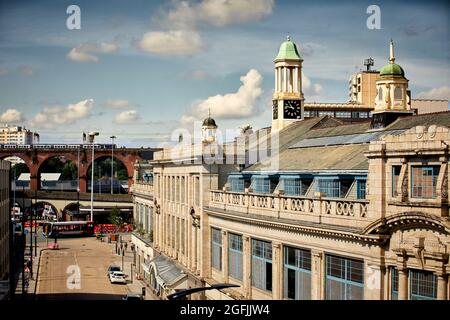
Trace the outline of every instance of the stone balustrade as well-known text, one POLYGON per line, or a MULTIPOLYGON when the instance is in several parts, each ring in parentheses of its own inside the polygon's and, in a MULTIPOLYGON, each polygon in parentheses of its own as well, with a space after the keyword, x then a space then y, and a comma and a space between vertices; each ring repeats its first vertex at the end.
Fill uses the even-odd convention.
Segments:
POLYGON ((136 181, 131 187, 131 193, 138 193, 143 194, 148 196, 149 195, 153 196, 153 184, 147 183, 140 181, 136 181))
POLYGON ((283 195, 246 193, 223 191, 211 191, 209 207, 219 209, 228 213, 254 214, 273 217, 314 222, 352 227, 362 227, 368 224, 367 214, 368 200, 344 199, 320 197, 289 196, 283 195))

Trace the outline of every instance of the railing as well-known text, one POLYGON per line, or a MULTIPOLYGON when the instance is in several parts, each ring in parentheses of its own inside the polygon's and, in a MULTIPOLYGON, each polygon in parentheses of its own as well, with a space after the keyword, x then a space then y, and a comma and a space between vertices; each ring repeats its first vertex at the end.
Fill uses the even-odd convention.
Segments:
POLYGON ((149 195, 153 195, 153 189, 154 191, 153 184, 140 181, 136 181, 132 186, 131 188, 131 192, 134 193, 140 193, 149 195))
POLYGON ((283 195, 246 193, 222 191, 211 191, 209 207, 219 209, 228 213, 236 212, 246 214, 256 214, 282 218, 295 219, 323 223, 336 224, 346 226, 357 226, 359 222, 368 222, 367 214, 368 204, 368 200, 344 199, 320 197, 289 196, 283 195))

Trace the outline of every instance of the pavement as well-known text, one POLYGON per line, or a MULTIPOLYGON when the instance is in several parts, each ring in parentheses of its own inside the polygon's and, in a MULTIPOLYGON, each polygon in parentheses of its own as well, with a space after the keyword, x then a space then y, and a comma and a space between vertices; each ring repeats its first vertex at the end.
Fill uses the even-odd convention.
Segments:
POLYGON ((160 299, 152 294, 143 281, 135 278, 135 274, 131 274, 133 254, 130 249, 130 234, 122 235, 122 241, 128 242, 128 247, 123 257, 117 254, 115 242, 108 243, 105 236, 103 242, 94 237, 68 238, 57 239, 61 250, 47 250, 46 241, 38 241, 38 256, 33 258, 35 277, 29 280, 28 293, 22 296, 21 276, 20 275, 15 297, 27 299, 48 300, 119 300, 128 293, 141 294, 142 288, 146 287, 145 300, 155 300, 160 299), (107 268, 112 264, 122 267, 122 260, 124 273, 130 278, 126 285, 118 284, 111 284, 107 276, 107 268))

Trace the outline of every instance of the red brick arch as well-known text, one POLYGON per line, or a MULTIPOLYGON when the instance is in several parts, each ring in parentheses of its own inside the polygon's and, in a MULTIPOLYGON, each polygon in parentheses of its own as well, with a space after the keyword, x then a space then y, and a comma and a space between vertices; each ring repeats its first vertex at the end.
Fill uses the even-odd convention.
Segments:
MULTIPOLYGON (((87 173, 92 161, 92 156, 91 149, 80 149, 80 167, 78 168, 78 149, 0 149, 0 159, 12 156, 20 157, 28 167, 30 172, 30 190, 38 190, 39 184, 39 168, 45 161, 52 157, 63 156, 70 160, 76 165, 79 172, 80 180, 80 192, 86 192, 87 173)), ((114 149, 114 158, 115 158, 123 163, 127 170, 128 176, 128 186, 131 187, 133 180, 134 163, 138 160, 142 160, 140 149, 134 149, 120 148, 118 149, 114 149)), ((94 158, 109 157, 111 156, 111 149, 95 149, 94 158)))

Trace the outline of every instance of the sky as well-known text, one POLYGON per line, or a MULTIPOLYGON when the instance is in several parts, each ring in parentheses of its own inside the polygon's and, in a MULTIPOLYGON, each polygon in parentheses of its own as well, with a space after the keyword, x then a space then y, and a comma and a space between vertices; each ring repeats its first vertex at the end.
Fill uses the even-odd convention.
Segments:
POLYGON ((115 135, 118 146, 151 147, 163 146, 178 138, 177 132, 185 128, 192 131, 195 123, 205 118, 209 108, 220 129, 232 131, 247 123, 256 128, 271 126, 271 99, 274 83, 274 59, 287 34, 297 45, 303 60, 303 90, 306 102, 344 102, 348 100, 348 80, 351 74, 364 68, 363 60, 372 56, 375 60, 375 70, 388 63, 390 38, 394 39, 396 60, 404 69, 413 98, 450 99, 450 5, 445 1, 315 1, 237 0, 157 1, 131 0, 85 1, 19 1, 0 2, 0 123, 17 124, 38 132, 45 143, 80 143, 83 132, 97 131, 101 134, 96 138, 99 143, 110 143, 110 135, 115 135), (369 29, 366 24, 372 13, 366 11, 373 3, 380 8, 380 29, 369 29), (69 29, 66 21, 74 16, 66 10, 71 4, 80 7, 80 29, 69 29))

